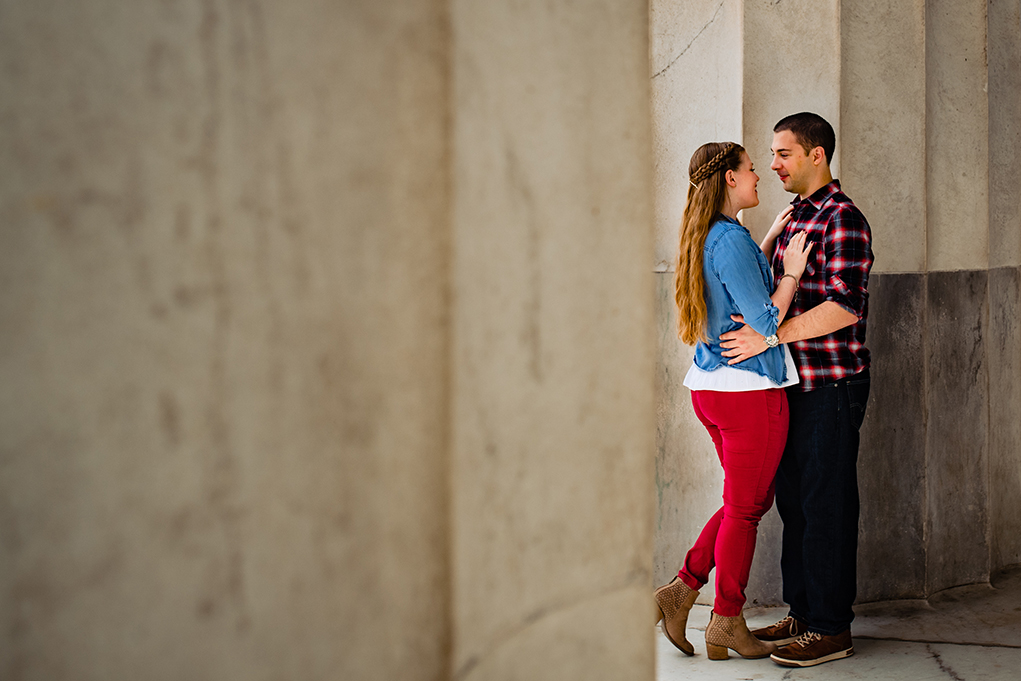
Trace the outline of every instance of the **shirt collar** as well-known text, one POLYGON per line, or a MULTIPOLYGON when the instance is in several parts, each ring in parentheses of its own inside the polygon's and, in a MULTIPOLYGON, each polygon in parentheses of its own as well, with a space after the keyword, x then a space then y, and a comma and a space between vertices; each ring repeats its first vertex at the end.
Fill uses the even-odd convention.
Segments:
POLYGON ((811 204, 815 210, 819 210, 826 201, 834 194, 841 190, 839 180, 835 179, 829 183, 820 188, 806 199, 801 199, 801 197, 796 195, 791 204, 797 207, 805 203, 811 204))

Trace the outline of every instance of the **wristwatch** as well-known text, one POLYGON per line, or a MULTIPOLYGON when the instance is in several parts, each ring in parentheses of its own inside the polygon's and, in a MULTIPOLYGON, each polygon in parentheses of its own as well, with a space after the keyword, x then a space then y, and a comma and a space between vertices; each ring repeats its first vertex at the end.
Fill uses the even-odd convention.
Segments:
POLYGON ((765 342, 769 348, 776 348, 779 344, 779 340, 777 334, 772 334, 772 335, 764 337, 765 342))

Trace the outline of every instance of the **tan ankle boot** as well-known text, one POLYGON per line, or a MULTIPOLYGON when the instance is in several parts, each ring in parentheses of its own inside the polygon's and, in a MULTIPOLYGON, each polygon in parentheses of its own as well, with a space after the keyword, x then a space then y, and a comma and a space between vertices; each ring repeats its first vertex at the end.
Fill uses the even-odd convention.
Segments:
POLYGON ((777 646, 773 643, 763 642, 752 636, 747 627, 743 614, 735 617, 724 617, 713 612, 705 633, 705 637, 708 657, 712 660, 724 660, 729 658, 728 648, 735 651, 745 658, 752 659, 767 657, 777 650, 777 646))
POLYGON ((663 620, 663 633, 670 642, 681 651, 690 656, 694 655, 694 647, 686 638, 685 633, 688 614, 697 597, 699 592, 688 587, 679 577, 675 577, 673 581, 668 584, 657 589, 654 596, 658 606, 657 618, 656 622, 663 620))

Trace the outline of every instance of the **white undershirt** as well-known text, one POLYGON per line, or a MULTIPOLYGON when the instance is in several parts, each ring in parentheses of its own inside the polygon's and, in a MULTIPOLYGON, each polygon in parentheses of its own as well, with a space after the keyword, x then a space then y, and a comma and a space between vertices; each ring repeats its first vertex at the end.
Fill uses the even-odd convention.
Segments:
POLYGON ((711 371, 701 370, 694 362, 685 377, 683 385, 691 390, 708 390, 722 392, 740 392, 788 387, 799 383, 798 373, 791 354, 786 344, 781 344, 786 367, 787 379, 782 385, 778 385, 768 378, 751 371, 740 369, 724 364, 711 371))

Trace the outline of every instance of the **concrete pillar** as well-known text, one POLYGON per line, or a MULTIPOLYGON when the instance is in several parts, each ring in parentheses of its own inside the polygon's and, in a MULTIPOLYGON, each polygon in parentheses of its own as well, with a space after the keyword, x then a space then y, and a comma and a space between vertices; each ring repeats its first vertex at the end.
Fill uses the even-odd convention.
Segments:
POLYGON ((841 3, 841 124, 836 136, 842 156, 842 187, 866 215, 872 228, 875 262, 870 280, 868 344, 872 353, 874 388, 859 455, 859 474, 862 502, 859 550, 859 599, 872 600, 916 597, 926 591, 926 405, 924 340, 926 288, 926 152, 925 10, 923 1, 896 4, 873 0, 846 0, 841 3), (899 404, 899 409, 885 408, 889 404, 899 404))
POLYGON ((927 267, 929 274, 926 346, 928 409, 931 414, 945 414, 953 418, 930 418, 927 430, 928 551, 927 592, 988 579, 989 569, 987 500, 988 496, 988 385, 986 377, 987 310, 989 249, 989 173, 986 41, 986 0, 951 2, 930 0, 926 5, 927 267))
MULTIPOLYGON (((779 3, 772 0, 745 0, 743 33, 744 63, 743 123, 744 143, 763 180, 759 184, 760 206, 745 212, 743 219, 757 242, 771 225, 776 215, 792 199, 769 167, 772 160, 770 149, 774 126, 783 116, 803 111, 813 111, 827 119, 836 130, 840 129, 840 88, 841 80, 840 41, 840 3, 836 0, 789 0, 779 3)), ((838 139, 838 150, 831 164, 835 176, 839 176, 841 146, 838 139)))
MULTIPOLYGON (((656 318, 658 346, 657 387, 661 408, 657 410, 657 452, 656 467, 657 515, 654 573, 656 585, 669 581, 676 572, 690 543, 722 502, 723 475, 709 436, 694 415, 683 380, 694 351, 679 340, 674 297, 674 281, 680 223, 688 188, 688 163, 695 148, 708 141, 742 141, 742 52, 741 47, 742 3, 738 0, 700 3, 653 1, 650 7, 650 71, 653 113, 653 148, 655 168, 655 242, 656 318)), ((713 583, 702 589, 701 602, 712 603, 713 583)))
POLYGON ((743 65, 741 45, 742 4, 740 0, 696 3, 652 0, 649 14, 650 52, 655 172, 655 239, 657 272, 664 272, 675 266, 678 232, 688 188, 688 163, 695 148, 708 141, 742 141, 742 110, 741 106, 743 65))
POLYGON ((990 200, 989 272, 989 366, 990 424, 989 440, 990 454, 989 471, 991 562, 992 570, 1021 563, 1021 513, 1017 513, 1017 501, 1021 496, 1021 388, 1021 276, 1021 194, 1011 187, 1011 175, 1021 156, 1021 3, 1002 0, 991 0, 987 7, 989 82, 989 193, 990 200))
POLYGON ((652 334, 648 60, 647 6, 621 0, 588 11, 536 1, 508 4, 453 2, 455 134, 454 283, 454 404, 453 461, 454 679, 599 679, 653 677, 649 556, 652 548, 652 334))
POLYGON ((7 3, 0 13, 0 217, 6 238, 0 261, 0 622, 8 636, 0 650, 0 677, 7 679, 585 679, 652 678, 651 579, 653 441, 652 260, 647 6, 618 0, 584 14, 531 1, 506 8, 439 0, 281 4, 216 0, 124 4, 100 0, 90 3, 7 3))
POLYGON ((986 268, 989 262, 988 218, 989 214, 989 154, 986 46, 986 0, 927 0, 926 5, 926 81, 927 99, 926 122, 927 162, 927 268, 936 271, 986 268))
POLYGON ((875 260, 873 273, 923 272, 926 262, 926 92, 925 65, 926 51, 924 0, 896 4, 881 0, 843 0, 841 4, 841 57, 840 122, 837 141, 842 159, 842 187, 866 215, 873 229, 875 260))
POLYGON ((1021 266, 1021 194, 1011 185, 1010 173, 1021 157, 1021 127, 1017 123, 1021 115, 1021 3, 1008 0, 989 0, 987 7, 988 45, 987 49, 989 118, 988 125, 990 226, 989 263, 990 268, 1021 266))
POLYGON ((4 227, 0 435, 3 443, 1 613, 5 633, 0 676, 12 679, 216 679, 443 678, 450 638, 446 476, 449 335, 446 326, 448 243, 446 31, 440 2, 296 4, 204 2, 127 4, 103 1, 71 4, 7 3, 0 24, 0 175, 0 209, 4 227))

